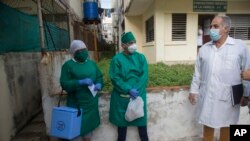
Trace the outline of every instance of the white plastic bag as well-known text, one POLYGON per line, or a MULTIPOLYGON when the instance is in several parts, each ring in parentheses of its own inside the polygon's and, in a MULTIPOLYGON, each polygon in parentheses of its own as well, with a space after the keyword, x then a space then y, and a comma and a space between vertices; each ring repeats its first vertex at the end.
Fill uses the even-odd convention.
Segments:
POLYGON ((139 95, 137 98, 133 100, 134 99, 130 99, 130 101, 127 108, 125 115, 125 119, 130 122, 131 121, 135 120, 136 119, 144 116, 144 108, 143 110, 144 103, 141 97, 139 95))

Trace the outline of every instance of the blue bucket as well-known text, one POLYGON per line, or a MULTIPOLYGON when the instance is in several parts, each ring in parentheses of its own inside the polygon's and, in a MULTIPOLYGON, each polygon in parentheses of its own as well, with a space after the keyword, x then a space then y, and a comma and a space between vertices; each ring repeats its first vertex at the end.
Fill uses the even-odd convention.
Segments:
POLYGON ((85 2, 83 3, 84 11, 84 18, 88 20, 93 20, 98 18, 98 7, 96 2, 85 2))

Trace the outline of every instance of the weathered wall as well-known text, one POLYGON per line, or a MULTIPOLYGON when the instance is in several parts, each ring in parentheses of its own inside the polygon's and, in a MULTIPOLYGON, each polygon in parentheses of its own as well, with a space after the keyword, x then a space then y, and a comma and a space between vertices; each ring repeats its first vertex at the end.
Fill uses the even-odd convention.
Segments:
POLYGON ((2 141, 6 141, 10 140, 10 135, 13 133, 11 133, 13 126, 13 113, 11 109, 10 100, 10 90, 9 92, 7 77, 5 71, 4 56, 1 55, 0 58, 0 97, 1 95, 0 102, 0 127, 6 127, 5 130, 1 130, 4 128, 1 128, 0 133, 0 140, 2 141))
MULTIPOLYGON (((202 135, 202 126, 196 123, 196 106, 192 106, 189 102, 187 98, 188 94, 188 89, 167 90, 163 90, 165 89, 153 92, 148 92, 147 100, 148 116, 148 128, 149 140, 154 141, 176 141, 180 140, 191 141, 198 141, 202 135)), ((93 140, 98 141, 106 140, 115 141, 117 136, 116 127, 112 125, 108 122, 109 103, 110 95, 103 95, 100 99, 99 107, 101 115, 101 125, 96 131, 95 129, 93 140)), ((135 127, 128 127, 127 140, 130 141, 139 141, 139 138, 137 130, 135 127)), ((248 124, 250 123, 249 119, 248 108, 244 107, 241 112, 240 121, 241 124, 248 124)))
MULTIPOLYGON (((188 94, 188 90, 177 89, 179 90, 161 90, 154 92, 148 92, 147 100, 148 116, 148 131, 149 139, 152 141, 201 141, 202 131, 202 126, 196 123, 196 106, 192 106, 187 99, 188 94)), ((117 137, 116 127, 110 123, 108 119, 109 114, 109 110, 110 94, 103 94, 100 98, 99 104, 99 108, 101 116, 101 123, 100 127, 96 129, 93 133, 93 141, 102 141, 104 140, 115 141, 117 137)), ((127 134, 127 141, 139 141, 138 131, 136 127, 129 127, 127 134)), ((241 112, 240 120, 240 124, 248 124, 250 123, 249 119, 248 108, 244 107, 241 112)), ((49 98, 52 103, 56 104, 58 99, 54 97, 55 98, 49 98)), ((47 122, 47 129, 50 130, 50 122, 47 122)), ((48 114, 45 118, 50 120, 51 114, 48 114)), ((216 137, 218 138, 219 131, 216 129, 216 137)), ((46 109, 47 111, 50 109, 46 109)))
POLYGON ((0 140, 5 141, 9 140, 13 136, 14 136, 16 132, 23 128, 23 127, 41 108, 41 95, 40 84, 38 74, 38 66, 40 59, 40 53, 9 53, 0 56, 0 87, 1 85, 0 92, 1 99, 0 102, 0 127, 6 127, 5 128, 1 128, 0 133, 0 140))
POLYGON ((58 97, 61 91, 59 80, 61 72, 61 68, 64 62, 70 58, 70 55, 65 53, 66 52, 56 52, 58 53, 50 54, 52 53, 45 55, 42 62, 39 66, 39 69, 40 79, 42 94, 42 104, 44 115, 44 119, 46 124, 47 130, 48 133, 50 130, 51 115, 52 107, 58 103, 58 97))
MULTIPOLYGON (((165 89, 160 88, 155 90, 149 90, 147 96, 148 118, 148 129, 149 139, 153 141, 179 141, 177 140, 193 141, 200 140, 201 133, 202 127, 196 123, 196 108, 189 103, 187 97, 189 92, 188 88, 184 87, 185 88, 165 89)), ((44 115, 45 120, 47 128, 47 132, 48 134, 50 129, 51 115, 51 111, 53 106, 57 104, 58 100, 58 95, 60 91, 59 81, 61 66, 69 57, 69 56, 62 53, 52 56, 48 57, 50 61, 46 64, 41 64, 40 75, 42 87, 42 95, 44 115)), ((108 120, 110 98, 110 94, 102 94, 100 98, 99 106, 101 117, 101 124, 99 128, 94 131, 93 137, 93 141, 101 141, 106 140, 111 141, 115 141, 117 136, 116 127, 111 124, 108 120)), ((137 129, 134 127, 129 127, 127 134, 127 140, 132 141, 138 141, 139 139, 137 129)), ((248 124, 250 123, 249 119, 248 108, 244 107, 241 112, 240 123, 248 124)))

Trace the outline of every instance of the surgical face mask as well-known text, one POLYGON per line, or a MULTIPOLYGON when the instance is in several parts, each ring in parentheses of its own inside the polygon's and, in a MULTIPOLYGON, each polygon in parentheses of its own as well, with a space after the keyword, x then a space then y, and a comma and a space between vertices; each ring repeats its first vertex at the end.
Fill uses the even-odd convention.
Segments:
POLYGON ((128 51, 131 53, 134 53, 137 49, 137 47, 135 43, 134 43, 128 47, 128 51))
POLYGON ((88 57, 88 50, 83 50, 79 51, 76 51, 74 55, 75 60, 80 62, 84 62, 88 57))
POLYGON ((209 34, 211 39, 214 41, 218 41, 221 37, 220 32, 219 34, 219 29, 215 29, 214 28, 210 29, 210 30, 209 34))

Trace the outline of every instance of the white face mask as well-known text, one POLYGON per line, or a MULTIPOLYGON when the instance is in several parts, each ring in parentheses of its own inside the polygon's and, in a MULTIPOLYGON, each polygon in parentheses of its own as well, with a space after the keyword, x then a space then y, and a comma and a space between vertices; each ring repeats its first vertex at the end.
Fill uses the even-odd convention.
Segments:
POLYGON ((137 47, 135 43, 134 43, 128 47, 128 51, 131 53, 134 53, 137 49, 137 47))

